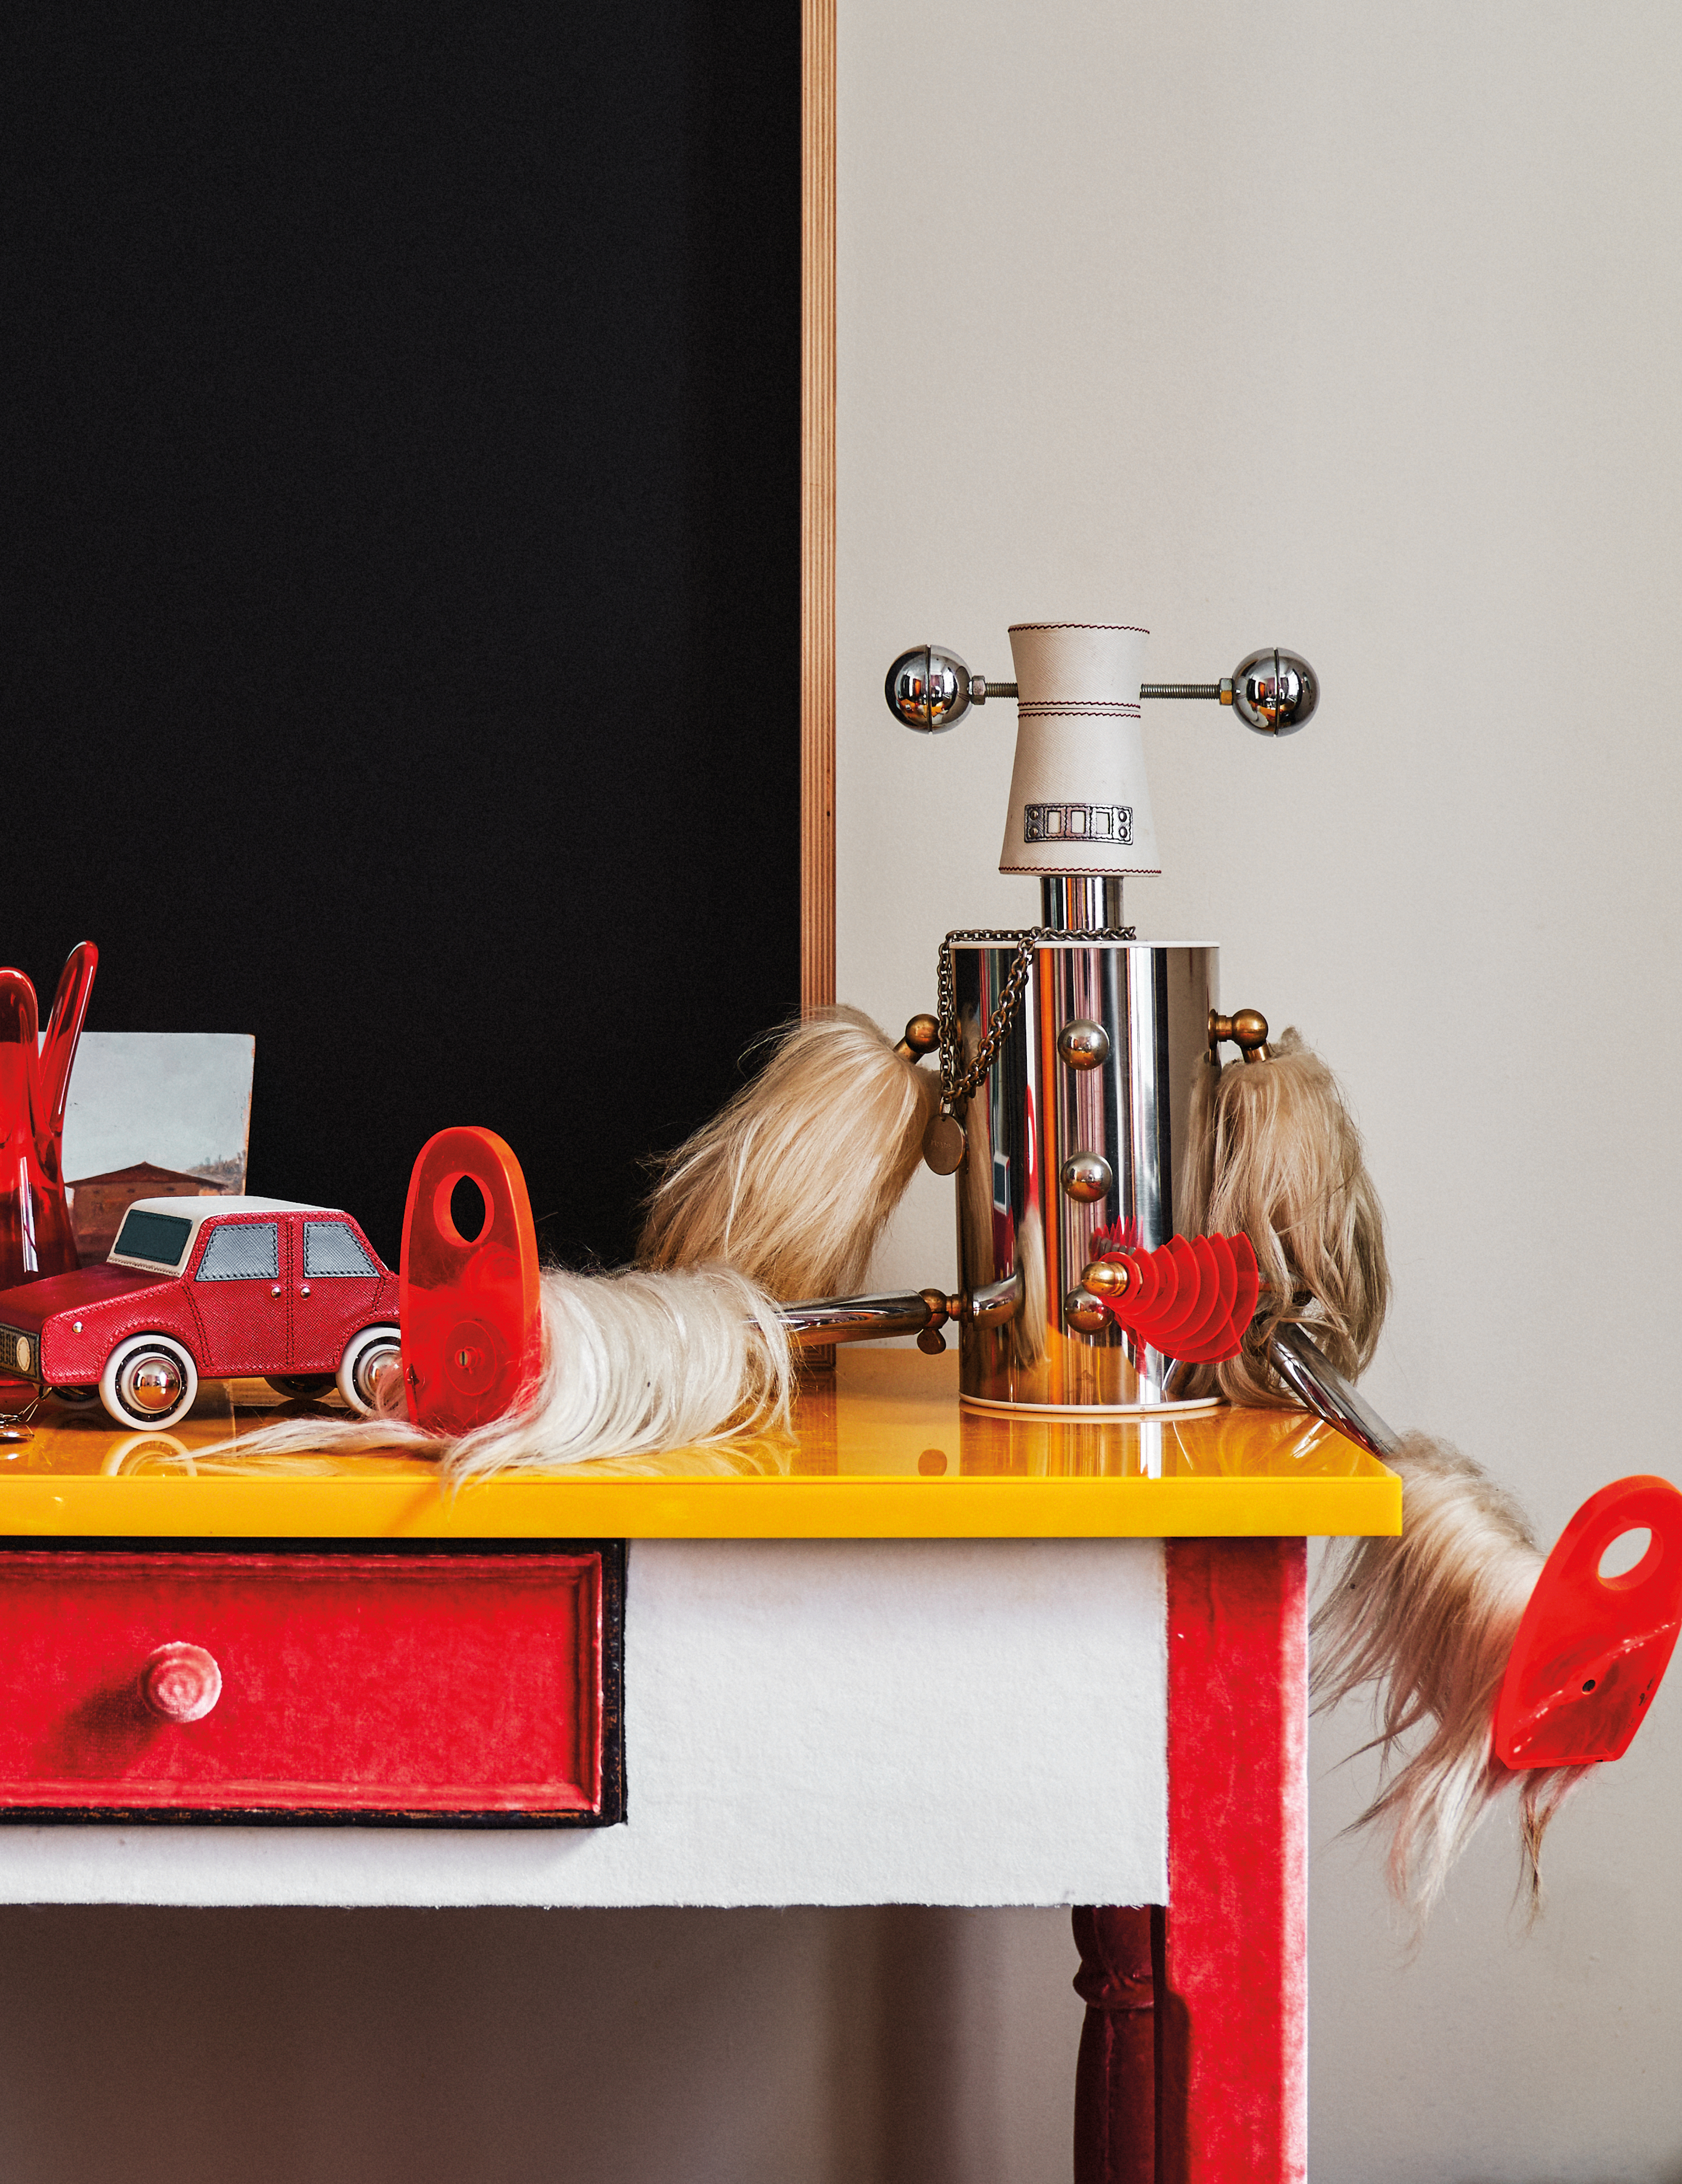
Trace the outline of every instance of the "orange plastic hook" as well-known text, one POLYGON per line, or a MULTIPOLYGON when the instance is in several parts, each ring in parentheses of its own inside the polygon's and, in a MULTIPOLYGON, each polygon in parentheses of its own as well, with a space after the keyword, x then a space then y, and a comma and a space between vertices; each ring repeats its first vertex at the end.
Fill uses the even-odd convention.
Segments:
POLYGON ((458 1126, 437 1133, 423 1147, 411 1174, 403 1231, 399 1311, 403 1368, 410 1420, 440 1435, 457 1437, 492 1421, 516 1406, 534 1385, 542 1368, 542 1312, 535 1230, 522 1173, 512 1150, 494 1133, 476 1126, 458 1126), (486 1205, 484 1224, 471 1240, 460 1234, 451 1212, 452 1194, 465 1178, 476 1184, 486 1205))
POLYGON ((1505 1674, 1495 1712, 1495 1751, 1502 1763, 1513 1769, 1592 1763, 1620 1758, 1645 1719, 1682 1629, 1682 1492, 1662 1477, 1640 1474, 1613 1482, 1589 1498, 1571 1518, 1547 1560, 1526 1608, 1505 1674), (1606 1551, 1620 1535, 1643 1528, 1651 1535, 1646 1552, 1633 1569, 1610 1578, 1600 1574, 1606 1551))

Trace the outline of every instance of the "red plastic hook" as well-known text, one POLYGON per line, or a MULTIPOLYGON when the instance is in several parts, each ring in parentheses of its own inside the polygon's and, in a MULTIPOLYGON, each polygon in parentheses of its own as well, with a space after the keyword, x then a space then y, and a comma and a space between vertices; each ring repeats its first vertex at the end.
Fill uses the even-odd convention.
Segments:
POLYGON ((412 1422, 441 1435, 460 1436, 515 1408, 536 1382, 542 1368, 542 1312, 535 1231, 522 1173, 511 1149, 497 1134, 477 1126, 459 1126, 436 1134, 421 1150, 411 1175, 403 1232, 399 1308, 403 1369, 412 1422), (477 1184, 487 1208, 483 1225, 472 1240, 462 1236, 451 1213, 452 1193, 465 1178, 477 1184))
POLYGON ((1661 1477, 1639 1474, 1614 1482, 1591 1496, 1571 1518, 1547 1560, 1525 1611, 1501 1685, 1495 1716, 1495 1749, 1502 1763, 1513 1769, 1592 1763, 1620 1758, 1645 1719, 1682 1629, 1682 1491, 1661 1477), (1614 1539, 1640 1528, 1651 1534, 1647 1551, 1634 1568, 1610 1579, 1601 1574, 1601 1562, 1614 1539))

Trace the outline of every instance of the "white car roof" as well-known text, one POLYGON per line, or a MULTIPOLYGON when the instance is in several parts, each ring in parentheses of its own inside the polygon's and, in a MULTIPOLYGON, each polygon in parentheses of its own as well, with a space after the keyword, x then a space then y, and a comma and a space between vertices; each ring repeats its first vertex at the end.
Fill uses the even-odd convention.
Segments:
POLYGON ((227 1196, 210 1193, 184 1196, 158 1196, 135 1200, 125 1212, 124 1223, 135 1211, 190 1221, 193 1228, 180 1255, 173 1262, 119 1253, 114 1242, 108 1255, 107 1264, 153 1274, 164 1267, 181 1268, 196 1244, 198 1230, 207 1220, 231 1215, 300 1212, 341 1219, 350 1218, 338 1209, 259 1196, 227 1196))
POLYGON ((287 1201, 259 1196, 228 1196, 209 1193, 189 1196, 162 1196, 136 1199, 128 1209, 200 1219, 213 1212, 235 1214, 307 1212, 344 1216, 338 1211, 316 1204, 287 1201))

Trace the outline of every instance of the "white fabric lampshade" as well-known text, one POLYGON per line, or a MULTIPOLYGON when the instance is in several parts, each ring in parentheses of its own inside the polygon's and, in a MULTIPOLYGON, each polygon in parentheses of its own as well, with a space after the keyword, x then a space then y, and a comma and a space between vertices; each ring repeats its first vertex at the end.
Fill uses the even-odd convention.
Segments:
POLYGON ((1156 874, 1161 871, 1143 752, 1139 694, 1148 631, 1139 627, 1037 623, 1011 626, 1009 632, 1018 688, 1018 733, 1000 871, 1010 875, 1115 876, 1156 874))

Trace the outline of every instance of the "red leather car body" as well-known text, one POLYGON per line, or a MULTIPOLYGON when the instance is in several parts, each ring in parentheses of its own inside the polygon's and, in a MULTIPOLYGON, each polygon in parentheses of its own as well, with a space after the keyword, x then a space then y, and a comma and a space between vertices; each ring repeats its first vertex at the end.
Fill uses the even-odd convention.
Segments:
POLYGON ((131 1207, 107 1262, 0 1291, 0 1374, 49 1388, 95 1385, 117 1344, 142 1332, 173 1337, 190 1352, 201 1377, 331 1374, 354 1335, 369 1325, 397 1323, 398 1284, 350 1217, 337 1210, 259 1198, 143 1201, 131 1207), (163 1253, 179 1246, 178 1268, 145 1264, 133 1247, 136 1238, 163 1253), (150 1235, 134 1218, 138 1212, 154 1224, 150 1235))

